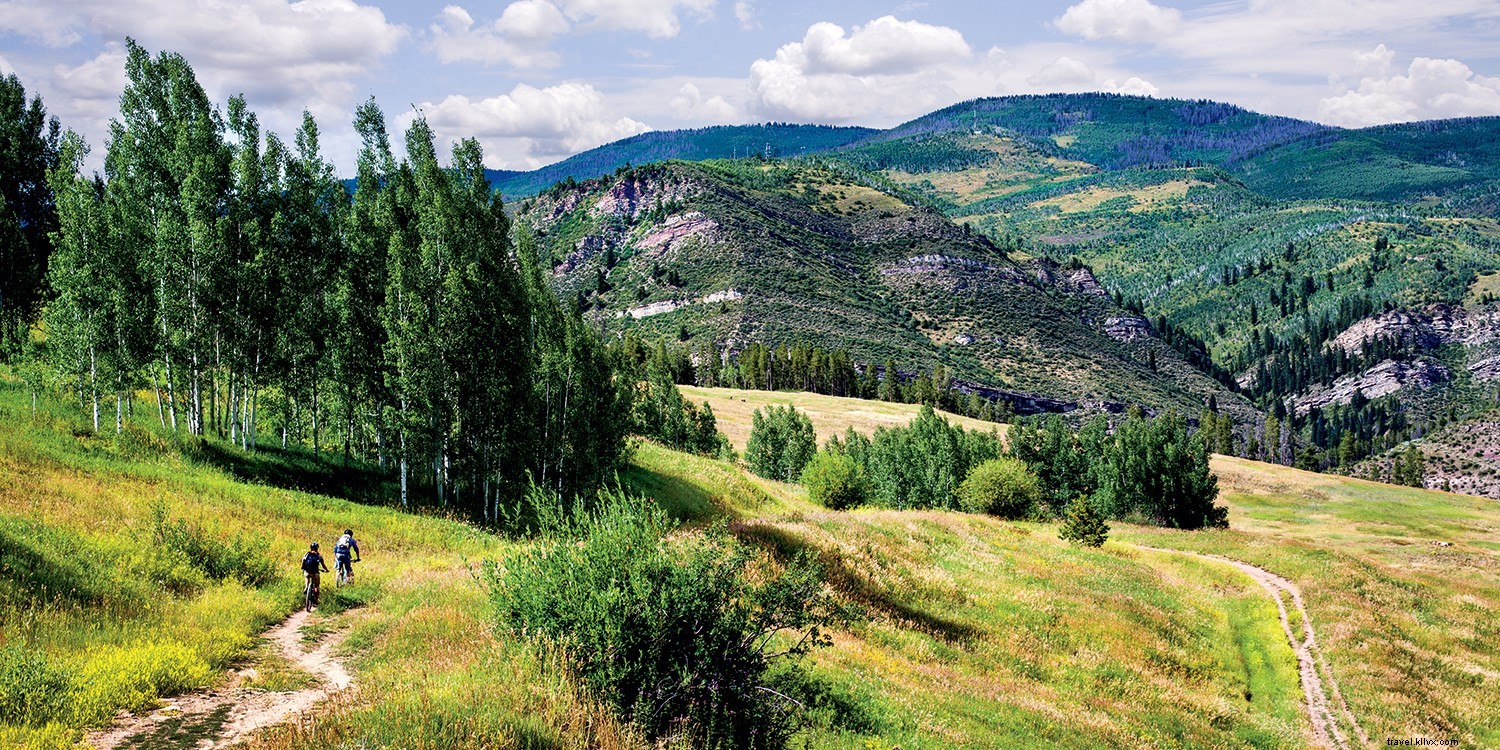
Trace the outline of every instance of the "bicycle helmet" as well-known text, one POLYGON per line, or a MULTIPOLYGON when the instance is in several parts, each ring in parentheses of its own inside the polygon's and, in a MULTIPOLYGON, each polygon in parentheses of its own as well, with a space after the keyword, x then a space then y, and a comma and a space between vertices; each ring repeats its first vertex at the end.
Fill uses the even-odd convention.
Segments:
POLYGON ((319 548, 319 543, 315 542, 312 542, 310 546, 311 551, 312 550, 318 550, 319 548))
POLYGON ((351 529, 345 529, 343 533, 346 535, 350 536, 354 535, 351 529))

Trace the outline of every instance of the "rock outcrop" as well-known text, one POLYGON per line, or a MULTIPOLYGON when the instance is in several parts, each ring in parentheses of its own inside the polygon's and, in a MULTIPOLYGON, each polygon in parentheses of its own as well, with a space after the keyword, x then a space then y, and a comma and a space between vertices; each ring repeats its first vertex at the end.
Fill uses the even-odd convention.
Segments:
POLYGON ((1314 391, 1296 400, 1296 411, 1300 416, 1315 408, 1321 409, 1331 405, 1342 405, 1350 403, 1357 392, 1372 400, 1407 388, 1426 389, 1451 378, 1451 372, 1441 364, 1426 360, 1404 362, 1387 360, 1363 372, 1342 377, 1326 388, 1314 391))

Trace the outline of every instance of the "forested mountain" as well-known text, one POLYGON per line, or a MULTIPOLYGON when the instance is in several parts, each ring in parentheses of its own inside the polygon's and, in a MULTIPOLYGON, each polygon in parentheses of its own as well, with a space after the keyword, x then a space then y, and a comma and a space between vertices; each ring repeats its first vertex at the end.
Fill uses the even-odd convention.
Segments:
MULTIPOLYGON (((842 354, 857 370, 959 380, 953 386, 1002 400, 1015 411, 1122 410, 1131 403, 1198 414, 1211 399, 1247 422, 1255 420, 1255 410, 1186 360, 1150 323, 1114 304, 1087 269, 1023 256, 951 220, 907 192, 836 160, 805 160, 677 162, 628 169, 598 180, 555 187, 520 206, 515 225, 553 273, 553 285, 611 329, 674 342, 691 351, 702 377, 714 378, 719 368, 700 365, 758 355, 759 347, 807 346, 842 354)), ((1176 342, 1192 357, 1189 340, 1176 342)))
MULTIPOLYGON (((979 101, 945 110, 845 150, 840 154, 919 194, 990 237, 1059 262, 1077 258, 1092 267, 1120 304, 1141 311, 1158 327, 1174 327, 1206 342, 1215 365, 1235 373, 1244 393, 1271 415, 1268 425, 1243 425, 1244 445, 1255 439, 1264 456, 1313 468, 1341 467, 1391 478, 1394 462, 1358 464, 1364 456, 1402 448, 1406 440, 1483 410, 1495 391, 1494 275, 1500 264, 1500 225, 1493 219, 1499 117, 1414 124, 1348 131, 1265 117, 1220 105, 1100 96, 979 101)), ((1460 463, 1476 474, 1495 467, 1471 457, 1460 463)))
POLYGON ((861 139, 879 131, 866 128, 766 123, 757 125, 721 126, 684 130, 648 132, 588 150, 553 164, 530 171, 491 170, 488 176, 507 200, 534 195, 557 182, 586 180, 610 173, 623 166, 656 162, 672 159, 692 160, 723 159, 756 155, 769 158, 820 153, 861 139))

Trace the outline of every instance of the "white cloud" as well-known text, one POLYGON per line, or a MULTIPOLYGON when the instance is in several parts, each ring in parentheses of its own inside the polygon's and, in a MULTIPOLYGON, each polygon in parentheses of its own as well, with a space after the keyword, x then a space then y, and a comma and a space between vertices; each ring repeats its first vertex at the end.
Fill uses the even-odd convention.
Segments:
POLYGON ((1060 90, 1074 90, 1080 87, 1091 87, 1095 81, 1095 74, 1088 65, 1082 61, 1068 56, 1061 56, 1046 65, 1036 73, 1028 78, 1027 82, 1035 86, 1060 90))
POLYGON ((689 82, 683 84, 674 98, 668 104, 674 116, 683 120, 721 124, 738 122, 744 119, 738 108, 731 104, 721 95, 717 95, 706 97, 695 83, 689 82))
POLYGON ((1395 54, 1382 43, 1372 50, 1354 55, 1355 67, 1359 72, 1377 75, 1386 73, 1390 70, 1394 62, 1395 54))
POLYGON ((1158 40, 1175 32, 1182 22, 1182 13, 1176 9, 1156 5, 1148 0, 1084 0, 1068 8, 1054 23, 1055 27, 1065 33, 1091 40, 1108 39, 1131 42, 1142 42, 1158 40))
POLYGON ((749 31, 760 28, 760 23, 757 17, 754 5, 746 0, 740 0, 735 3, 733 8, 735 16, 742 30, 749 31))
POLYGON ((1129 95, 1155 97, 1160 93, 1158 87, 1151 83, 1138 77, 1131 77, 1123 83, 1117 83, 1115 79, 1107 79, 1102 88, 1108 92, 1129 95))
POLYGON ((472 136, 479 138, 486 148, 486 164, 496 168, 533 168, 592 147, 651 130, 646 124, 613 113, 601 93, 590 85, 570 82, 540 89, 521 83, 507 94, 475 100, 463 95, 451 95, 437 103, 425 103, 419 107, 440 138, 453 139, 472 136))
POLYGON ((428 30, 429 40, 428 46, 443 63, 469 61, 507 65, 513 68, 550 67, 559 63, 560 57, 548 46, 553 38, 568 31, 571 26, 558 8, 546 0, 519 0, 506 7, 501 16, 491 24, 476 27, 473 17, 464 8, 454 5, 444 7, 428 30))
POLYGON ((0 75, 8 76, 16 73, 15 69, 3 55, 0 55, 0 75))
POLYGON ((955 29, 912 21, 903 22, 885 15, 847 33, 842 27, 826 22, 815 24, 809 28, 802 42, 784 46, 778 53, 778 59, 798 60, 808 72, 859 75, 887 74, 968 58, 972 53, 962 34, 955 29))
POLYGON ((680 32, 682 23, 681 16, 685 14, 701 19, 708 19, 718 0, 560 0, 559 4, 568 17, 575 21, 605 30, 639 31, 656 38, 674 37, 680 32))
POLYGON ((1479 76, 1460 60, 1418 57, 1411 62, 1405 75, 1397 75, 1384 78, 1371 77, 1363 79, 1357 89, 1321 100, 1318 109, 1320 119, 1329 123, 1353 127, 1441 118, 1500 114, 1500 77, 1479 76))
POLYGON ((958 74, 953 67, 972 58, 972 51, 960 32, 951 28, 901 21, 887 15, 849 31, 827 22, 811 25, 802 40, 781 46, 772 59, 758 59, 751 65, 750 85, 756 106, 769 116, 830 122, 851 121, 869 113, 951 100, 953 91, 949 85, 958 74))

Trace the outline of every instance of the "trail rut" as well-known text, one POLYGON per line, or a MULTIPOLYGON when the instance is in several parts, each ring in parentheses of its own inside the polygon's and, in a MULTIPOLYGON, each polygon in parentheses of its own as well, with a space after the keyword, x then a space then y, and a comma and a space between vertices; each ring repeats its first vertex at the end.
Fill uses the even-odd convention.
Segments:
POLYGON ((292 692, 269 692, 240 687, 202 691, 169 699, 164 706, 147 714, 129 716, 109 729, 92 734, 88 739, 90 745, 98 750, 116 750, 122 748, 191 748, 205 750, 228 747, 259 729, 279 723, 311 708, 321 701, 350 687, 354 683, 344 665, 331 653, 342 639, 341 632, 323 638, 312 651, 304 650, 300 630, 308 622, 308 612, 300 611, 261 635, 289 662, 318 679, 317 685, 292 692))
POLYGON ((1276 603, 1282 628, 1298 660, 1300 679, 1316 745, 1344 750, 1354 747, 1368 747, 1370 740, 1350 710, 1318 645, 1310 617, 1303 603, 1299 588, 1287 579, 1250 564, 1222 556, 1151 547, 1141 547, 1150 550, 1201 558, 1231 565, 1252 578, 1267 592, 1276 603), (1302 633, 1299 639, 1292 626, 1283 592, 1287 594, 1301 619, 1302 633), (1339 717, 1343 718, 1359 739, 1359 745, 1352 745, 1340 726, 1339 717))

